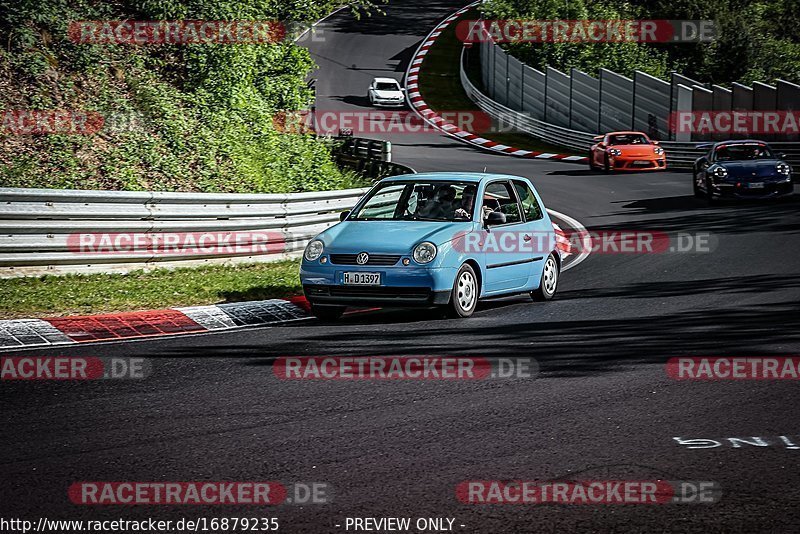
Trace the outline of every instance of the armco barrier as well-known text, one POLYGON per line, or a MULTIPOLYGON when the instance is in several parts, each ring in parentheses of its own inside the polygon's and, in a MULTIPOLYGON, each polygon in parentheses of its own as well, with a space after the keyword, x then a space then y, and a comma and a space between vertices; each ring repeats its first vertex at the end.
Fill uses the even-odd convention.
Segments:
POLYGON ((351 169, 374 180, 387 176, 408 174, 416 172, 411 167, 391 162, 391 145, 390 141, 345 136, 341 136, 330 139, 333 143, 332 153, 338 166, 351 169))
MULTIPOLYGON (((460 76, 462 85, 468 97, 483 111, 505 125, 514 125, 516 129, 556 146, 561 146, 581 154, 587 154, 595 134, 568 128, 533 118, 530 114, 512 109, 503 105, 481 92, 470 80, 465 68, 465 50, 462 50, 460 76)), ((698 143, 663 141, 661 143, 668 155, 668 166, 674 168, 691 168, 695 160, 705 152, 697 147, 698 143)), ((786 154, 796 173, 800 170, 800 143, 784 142, 775 142, 770 144, 777 152, 786 154)), ((683 87, 678 83, 678 88, 683 87)))
POLYGON ((128 270, 224 263, 267 261, 299 255, 310 238, 339 220, 339 212, 351 208, 367 189, 287 194, 229 194, 63 190, 0 188, 0 277, 91 272, 124 272, 128 270), (210 233, 249 232, 268 236, 270 253, 256 254, 248 253, 234 254, 221 250, 207 252, 201 248, 178 254, 161 251, 151 255, 146 248, 114 253, 84 253, 74 247, 75 235, 97 233, 163 234, 168 233, 210 233))

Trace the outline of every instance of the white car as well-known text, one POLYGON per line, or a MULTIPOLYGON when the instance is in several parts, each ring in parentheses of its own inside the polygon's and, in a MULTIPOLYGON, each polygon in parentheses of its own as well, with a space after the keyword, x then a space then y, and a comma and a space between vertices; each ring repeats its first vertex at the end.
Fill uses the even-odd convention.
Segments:
POLYGON ((371 105, 376 106, 399 107, 403 106, 405 101, 405 90, 400 85, 398 81, 392 78, 377 77, 379 78, 374 78, 368 89, 368 98, 371 105))

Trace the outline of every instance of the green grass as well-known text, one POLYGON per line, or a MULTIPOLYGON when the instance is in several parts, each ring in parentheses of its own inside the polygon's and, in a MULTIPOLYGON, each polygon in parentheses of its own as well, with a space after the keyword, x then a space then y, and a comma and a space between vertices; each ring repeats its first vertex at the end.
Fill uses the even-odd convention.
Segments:
MULTIPOLYGON (((425 57, 419 76, 419 89, 424 100, 434 111, 481 111, 469 98, 461 85, 459 66, 462 43, 456 36, 456 28, 460 20, 476 20, 479 16, 478 10, 468 10, 458 19, 450 24, 446 30, 440 35, 425 57)), ((556 147, 523 133, 515 132, 475 132, 488 139, 516 148, 534 151, 564 153, 564 149, 556 147)), ((480 88, 480 72, 477 60, 472 62, 467 71, 471 80, 480 88)))
POLYGON ((0 279, 0 318, 63 316, 128 311, 275 298, 299 294, 302 290, 299 278, 299 259, 269 263, 244 264, 240 266, 213 266, 170 270, 138 271, 127 274, 107 274, 48 276, 35 278, 0 279))

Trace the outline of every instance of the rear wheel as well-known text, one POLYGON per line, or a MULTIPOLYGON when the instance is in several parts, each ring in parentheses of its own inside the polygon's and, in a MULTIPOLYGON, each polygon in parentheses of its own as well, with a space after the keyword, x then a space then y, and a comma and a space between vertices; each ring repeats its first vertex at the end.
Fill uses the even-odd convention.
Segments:
POLYGON ((317 318, 323 321, 334 321, 340 318, 343 314, 346 308, 345 306, 311 304, 311 313, 317 318))
POLYGON ((558 263, 553 252, 551 253, 545 262, 539 287, 535 290, 531 292, 531 296, 534 300, 541 301, 551 300, 554 296, 557 290, 560 271, 558 263))
POLYGON ((449 314, 453 317, 465 318, 471 316, 476 308, 479 292, 477 277, 472 267, 468 264, 463 264, 456 275, 452 290, 449 308, 449 314))

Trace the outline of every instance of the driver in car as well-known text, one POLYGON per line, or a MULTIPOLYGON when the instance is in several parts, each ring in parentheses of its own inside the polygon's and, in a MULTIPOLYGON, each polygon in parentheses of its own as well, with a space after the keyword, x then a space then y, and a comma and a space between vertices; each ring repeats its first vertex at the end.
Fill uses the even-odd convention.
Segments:
MULTIPOLYGON (((471 214, 474 208, 475 198, 477 191, 476 185, 467 185, 462 192, 462 197, 459 203, 459 207, 455 211, 455 218, 467 219, 471 219, 471 214)), ((490 207, 484 204, 482 210, 484 219, 494 210, 490 207)))
POLYGON ((456 196, 456 189, 451 185, 444 185, 437 190, 434 198, 428 201, 420 210, 419 215, 424 218, 437 219, 449 219, 454 210, 453 204, 456 196))

